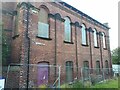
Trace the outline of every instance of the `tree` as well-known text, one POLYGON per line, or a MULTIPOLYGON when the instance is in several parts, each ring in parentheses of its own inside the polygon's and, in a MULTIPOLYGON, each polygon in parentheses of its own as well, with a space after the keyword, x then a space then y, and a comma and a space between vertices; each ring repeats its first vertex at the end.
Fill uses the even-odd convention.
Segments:
POLYGON ((112 51, 112 63, 115 64, 120 64, 120 47, 117 48, 112 51))

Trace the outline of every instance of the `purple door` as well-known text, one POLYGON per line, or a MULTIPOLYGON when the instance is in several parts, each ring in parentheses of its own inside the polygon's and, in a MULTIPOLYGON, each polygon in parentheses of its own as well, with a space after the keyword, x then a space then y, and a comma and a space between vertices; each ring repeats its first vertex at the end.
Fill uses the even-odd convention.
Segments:
POLYGON ((38 68, 38 80, 37 84, 38 86, 47 84, 48 82, 48 63, 44 63, 46 62, 42 63, 39 63, 38 68))

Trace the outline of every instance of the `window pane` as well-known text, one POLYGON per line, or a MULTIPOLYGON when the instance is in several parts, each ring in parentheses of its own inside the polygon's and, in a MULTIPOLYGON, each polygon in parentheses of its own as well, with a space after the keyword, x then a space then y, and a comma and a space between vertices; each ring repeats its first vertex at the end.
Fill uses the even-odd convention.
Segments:
POLYGON ((86 32, 85 27, 82 23, 82 44, 85 44, 86 46, 86 32))
POLYGON ((38 22, 38 36, 42 37, 49 38, 48 35, 49 37, 49 32, 48 28, 49 30, 49 25, 41 22, 38 22))
POLYGON ((68 19, 66 16, 65 21, 64 25, 65 24, 64 26, 65 28, 65 41, 71 42, 71 29, 69 17, 68 19))

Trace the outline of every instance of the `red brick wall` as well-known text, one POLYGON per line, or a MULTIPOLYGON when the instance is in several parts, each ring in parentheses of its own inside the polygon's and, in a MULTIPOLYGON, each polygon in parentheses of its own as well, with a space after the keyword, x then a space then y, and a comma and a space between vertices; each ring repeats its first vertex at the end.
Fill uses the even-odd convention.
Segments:
MULTIPOLYGON (((90 49, 90 45, 89 40, 90 40, 89 36, 89 32, 87 31, 88 46, 82 46, 81 43, 81 28, 76 27, 76 29, 77 35, 75 39, 75 27, 76 26, 72 25, 72 34, 73 44, 65 43, 64 42, 64 22, 60 21, 61 20, 56 20, 56 27, 55 24, 55 19, 50 17, 49 19, 50 25, 50 38, 53 40, 46 40, 39 38, 35 37, 37 36, 38 28, 38 13, 32 13, 32 11, 30 11, 30 17, 29 22, 30 20, 29 27, 29 34, 28 32, 30 39, 30 64, 37 64, 42 61, 45 61, 49 62, 50 65, 54 65, 55 63, 55 56, 56 54, 56 64, 62 66, 61 71, 61 81, 64 80, 65 80, 66 71, 65 70, 65 65, 66 61, 73 61, 74 71, 73 69, 74 73, 75 71, 73 79, 77 76, 76 73, 76 60, 77 58, 78 56, 78 65, 79 67, 83 67, 83 61, 89 61, 89 66, 91 69, 91 62, 90 49), (57 49, 57 53, 55 54, 55 26, 56 28, 56 33, 57 49), (37 42, 44 44, 45 45, 36 45, 36 41, 37 42), (77 45, 77 56, 76 58, 76 43, 77 45), (77 40, 77 44, 76 41, 75 40, 77 40)), ((41 6, 39 5, 44 5, 49 9, 50 13, 54 15, 58 12, 61 16, 61 18, 65 18, 63 17, 68 16, 70 17, 72 23, 79 22, 80 24, 85 23, 86 27, 87 28, 91 27, 92 29, 96 28, 97 30, 97 32, 104 32, 108 37, 108 30, 104 30, 98 26, 97 26, 92 23, 87 21, 86 18, 82 17, 84 18, 81 17, 76 13, 69 9, 64 6, 59 5, 52 3, 40 3, 36 2, 38 3, 34 3, 35 7, 39 8, 41 6)), ((22 52, 20 48, 22 45, 22 41, 23 39, 22 34, 25 31, 24 26, 22 23, 23 18, 23 14, 21 10, 20 16, 18 32, 19 30, 19 37, 13 40, 12 45, 12 58, 13 62, 20 62, 17 60, 20 60, 20 56, 21 52, 22 52)), ((91 42, 92 58, 93 68, 97 67, 96 66, 96 60, 99 60, 101 63, 101 57, 100 48, 94 48, 94 41, 93 37, 94 37, 92 32, 90 32, 91 42)), ((108 54, 109 53, 108 49, 106 50, 103 49, 103 45, 101 44, 102 48, 102 52, 103 64, 104 65, 105 60, 108 60, 109 63, 110 59, 110 58, 108 54)), ((99 37, 98 40, 98 41, 100 45, 99 37)), ((108 45, 109 47, 109 42, 108 45)), ((100 42, 102 43, 102 41, 100 42)))

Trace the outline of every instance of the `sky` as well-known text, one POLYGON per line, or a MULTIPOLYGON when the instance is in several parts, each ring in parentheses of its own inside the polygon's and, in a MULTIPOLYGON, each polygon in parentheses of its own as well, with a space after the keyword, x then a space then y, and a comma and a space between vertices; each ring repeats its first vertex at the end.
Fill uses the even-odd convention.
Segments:
POLYGON ((108 22, 109 26, 111 29, 109 30, 110 42, 110 46, 111 50, 112 50, 118 47, 118 4, 119 0, 62 0, 65 2, 76 8, 86 14, 90 16, 98 21, 102 23, 104 23, 108 22))

